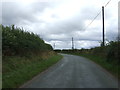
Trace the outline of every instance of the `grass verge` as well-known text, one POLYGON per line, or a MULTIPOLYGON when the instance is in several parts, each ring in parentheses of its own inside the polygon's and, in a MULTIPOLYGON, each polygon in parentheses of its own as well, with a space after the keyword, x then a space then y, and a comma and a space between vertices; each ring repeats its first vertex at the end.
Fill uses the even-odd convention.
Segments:
POLYGON ((107 62, 106 58, 105 57, 101 57, 96 55, 91 54, 77 53, 68 53, 71 54, 81 56, 88 58, 88 59, 93 61, 98 64, 109 72, 113 75, 120 80, 120 71, 119 73, 120 69, 120 65, 119 67, 118 63, 114 62, 107 62))
POLYGON ((3 80, 2 84, 2 88, 16 88, 18 87, 38 74, 43 71, 50 67, 51 66, 59 61, 62 57, 61 55, 57 54, 55 55, 48 57, 50 58, 45 59, 41 59, 41 57, 34 57, 30 59, 26 59, 25 57, 12 57, 10 58, 9 56, 9 61, 8 59, 6 63, 4 60, 3 67, 3 73, 2 82, 3 80))

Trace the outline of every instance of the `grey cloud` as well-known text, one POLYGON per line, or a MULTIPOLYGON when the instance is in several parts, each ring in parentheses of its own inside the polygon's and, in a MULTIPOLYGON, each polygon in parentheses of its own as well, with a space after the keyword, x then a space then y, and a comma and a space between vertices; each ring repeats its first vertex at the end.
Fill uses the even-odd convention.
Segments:
POLYGON ((64 42, 69 41, 71 41, 71 38, 74 37, 74 41, 83 41, 81 40, 88 41, 98 41, 102 40, 102 36, 100 32, 98 30, 98 32, 94 30, 90 30, 92 31, 86 31, 88 32, 82 31, 83 32, 77 31, 74 32, 74 31, 70 33, 65 33, 64 35, 62 34, 52 34, 45 36, 43 36, 44 39, 48 41, 66 41, 64 42), (52 35, 55 37, 50 36, 52 35))
POLYGON ((55 23, 52 25, 48 25, 48 33, 53 34, 68 34, 73 32, 74 31, 79 31, 80 29, 80 32, 82 27, 83 27, 82 21, 78 19, 74 18, 71 18, 73 19, 69 19, 67 22, 66 20, 62 21, 59 22, 59 21, 55 23))
MULTIPOLYGON (((92 6, 88 6, 88 7, 83 8, 80 13, 81 13, 81 17, 85 20, 92 20, 97 14, 101 12, 102 11, 98 8, 92 6), (84 15, 83 16, 83 14, 84 14, 84 15)), ((100 16, 101 14, 95 19, 100 20, 101 18, 100 16)))
POLYGON ((40 12, 45 11, 43 10, 47 7, 50 7, 50 4, 47 2, 35 2, 31 4, 31 8, 35 9, 34 10, 34 12, 37 12, 35 13, 40 12))
POLYGON ((24 8, 24 10, 19 7, 17 3, 13 2, 3 2, 2 13, 2 19, 3 19, 2 23, 6 25, 16 24, 22 21, 22 20, 26 20, 33 21, 35 18, 31 15, 29 14, 32 12, 26 11, 24 8))
MULTIPOLYGON (((44 11, 47 9, 50 10, 54 9, 53 10, 59 5, 62 4, 63 0, 60 4, 57 2, 37 2, 31 3, 29 7, 27 8, 22 7, 22 4, 14 2, 5 2, 1 4, 3 4, 2 11, 2 24, 7 25, 16 24, 14 25, 22 26, 27 30, 39 34, 41 38, 53 45, 54 41, 56 44, 56 48, 71 48, 71 38, 73 37, 74 39, 76 48, 89 48, 95 46, 99 46, 99 41, 102 40, 102 28, 100 24, 93 28, 89 27, 85 30, 87 31, 82 30, 86 27, 85 22, 87 20, 92 20, 97 14, 101 8, 101 7, 99 8, 95 6, 91 6, 94 4, 87 4, 84 7, 80 8, 80 11, 70 18, 60 19, 58 14, 58 17, 57 14, 53 12, 50 17, 54 19, 56 19, 56 21, 50 22, 40 19, 37 18, 42 16, 40 15, 44 15, 44 11)), ((112 15, 113 11, 107 11, 106 14, 106 20, 109 21, 109 25, 106 29, 106 37, 107 39, 112 40, 113 35, 117 37, 117 33, 116 29, 117 29, 116 23, 113 23, 116 21, 115 17, 112 17, 112 15)), ((101 23, 102 25, 101 17, 100 14, 97 20, 101 21, 101 23)))
POLYGON ((43 12, 45 8, 48 7, 48 4, 44 3, 32 3, 31 6, 27 7, 29 8, 25 7, 27 8, 22 7, 21 8, 22 4, 18 4, 17 2, 2 2, 2 24, 7 25, 20 23, 21 21, 25 21, 25 20, 32 23, 37 21, 38 22, 37 18, 36 17, 37 12, 41 12, 42 14, 42 10, 43 12))

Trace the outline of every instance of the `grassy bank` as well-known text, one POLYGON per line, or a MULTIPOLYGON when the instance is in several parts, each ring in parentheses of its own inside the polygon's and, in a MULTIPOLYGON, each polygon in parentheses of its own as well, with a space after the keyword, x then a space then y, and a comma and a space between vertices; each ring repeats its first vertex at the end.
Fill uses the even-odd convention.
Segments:
POLYGON ((20 57, 16 56, 15 58, 15 56, 11 57, 6 57, 4 58, 3 67, 3 76, 2 78, 3 80, 2 85, 3 83, 3 88, 14 88, 18 87, 27 81, 31 79, 35 76, 41 72, 45 70, 51 66, 59 61, 62 57, 61 55, 55 54, 50 55, 46 54, 48 55, 47 58, 45 54, 43 55, 42 56, 42 57, 38 55, 35 56, 35 55, 25 58, 27 57, 20 57))
POLYGON ((120 71, 119 73, 120 69, 119 71, 120 67, 119 64, 116 62, 107 62, 107 58, 96 55, 83 53, 68 53, 71 54, 85 57, 93 61, 98 64, 109 72, 117 78, 120 79, 120 71))
POLYGON ((51 45, 46 43, 45 42, 40 36, 32 32, 29 32, 14 25, 8 26, 0 25, 0 28, 2 28, 2 77, 2 84, 3 88, 13 88, 18 87, 39 73, 43 71, 49 67, 54 64, 59 60, 60 60, 62 56, 59 55, 54 52, 53 53, 53 49, 51 45))

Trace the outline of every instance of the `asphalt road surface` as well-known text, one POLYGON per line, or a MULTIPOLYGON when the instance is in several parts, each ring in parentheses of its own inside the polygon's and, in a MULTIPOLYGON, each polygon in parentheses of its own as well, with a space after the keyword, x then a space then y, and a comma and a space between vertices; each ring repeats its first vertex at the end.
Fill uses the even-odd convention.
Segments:
POLYGON ((109 73, 98 65, 91 61, 85 58, 78 56, 73 55, 61 54, 65 57, 56 64, 51 67, 47 70, 38 75, 31 80, 26 83, 19 88, 118 88, 118 83, 117 79, 116 79, 109 73))

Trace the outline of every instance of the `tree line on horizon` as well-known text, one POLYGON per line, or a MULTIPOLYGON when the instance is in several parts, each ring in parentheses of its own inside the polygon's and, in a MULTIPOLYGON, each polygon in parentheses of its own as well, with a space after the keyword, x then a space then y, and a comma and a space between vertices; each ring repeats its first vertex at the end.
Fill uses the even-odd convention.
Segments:
POLYGON ((74 53, 79 54, 84 54, 95 55, 106 58, 106 61, 109 62, 114 62, 114 61, 118 63, 120 63, 120 59, 119 61, 120 55, 119 56, 120 50, 120 37, 118 36, 116 40, 112 41, 110 41, 104 46, 102 46, 102 42, 101 41, 101 46, 96 47, 88 49, 83 49, 85 48, 79 49, 64 49, 62 50, 58 49, 54 50, 55 52, 64 53, 70 53, 73 54, 71 53, 76 54, 74 53))

